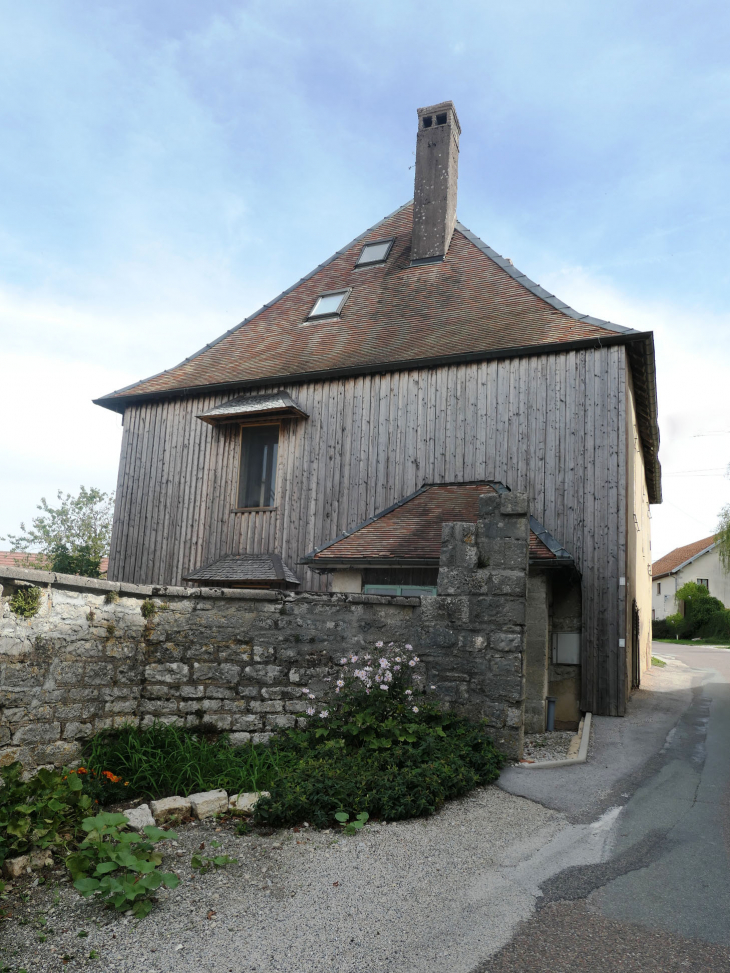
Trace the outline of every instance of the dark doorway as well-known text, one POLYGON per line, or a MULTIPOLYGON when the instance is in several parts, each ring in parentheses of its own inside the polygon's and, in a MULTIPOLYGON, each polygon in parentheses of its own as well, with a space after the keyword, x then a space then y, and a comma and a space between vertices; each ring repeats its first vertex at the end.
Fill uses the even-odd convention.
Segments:
POLYGON ((640 640, 640 614, 635 599, 632 604, 631 652, 632 660, 632 689, 639 688, 641 679, 640 640))

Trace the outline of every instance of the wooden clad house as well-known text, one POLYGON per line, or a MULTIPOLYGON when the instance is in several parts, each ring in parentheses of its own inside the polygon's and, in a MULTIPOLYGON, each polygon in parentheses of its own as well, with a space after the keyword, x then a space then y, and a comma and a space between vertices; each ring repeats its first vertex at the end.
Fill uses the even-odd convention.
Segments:
MULTIPOLYGON (((419 110, 414 200, 372 227, 255 314, 175 367, 96 401, 123 415, 124 430, 108 578, 139 583, 260 584, 317 591, 367 586, 369 577, 349 564, 327 570, 315 553, 428 485, 497 483, 527 494, 535 524, 570 558, 580 586, 580 702, 583 709, 619 716, 649 657, 651 594, 648 504, 661 502, 653 336, 577 313, 529 279, 455 219, 460 126, 452 102, 419 110)), ((380 581, 402 586, 416 565, 378 565, 380 581)))

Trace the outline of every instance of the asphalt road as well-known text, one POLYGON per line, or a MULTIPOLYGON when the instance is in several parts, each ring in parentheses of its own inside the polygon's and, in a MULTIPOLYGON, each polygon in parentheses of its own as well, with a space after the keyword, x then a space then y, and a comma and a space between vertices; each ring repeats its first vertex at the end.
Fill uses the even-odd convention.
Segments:
POLYGON ((730 650, 654 643, 654 653, 668 660, 666 669, 653 668, 632 698, 626 719, 597 721, 593 752, 586 766, 563 770, 525 771, 517 768, 502 776, 503 788, 566 814, 571 821, 610 820, 610 831, 601 860, 588 864, 570 864, 570 845, 566 849, 567 867, 547 877, 540 885, 537 913, 519 926, 511 941, 477 970, 492 973, 579 973, 600 968, 611 973, 626 971, 730 971, 730 823, 730 650))

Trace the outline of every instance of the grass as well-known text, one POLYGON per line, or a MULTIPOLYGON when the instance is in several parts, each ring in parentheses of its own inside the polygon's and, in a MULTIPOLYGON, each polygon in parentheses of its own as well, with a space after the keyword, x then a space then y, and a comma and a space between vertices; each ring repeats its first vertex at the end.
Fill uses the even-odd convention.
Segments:
POLYGON ((142 731, 131 728, 112 733, 102 733, 92 739, 85 755, 86 766, 100 775, 103 770, 111 770, 129 784, 124 789, 125 795, 154 799, 175 795, 186 796, 192 793, 221 788, 233 793, 266 790, 286 772, 286 763, 293 764, 294 758, 280 753, 276 748, 261 745, 233 748, 225 743, 192 733, 181 728, 157 723, 142 731))
POLYGON ((659 667, 666 667, 666 662, 659 658, 652 656, 651 659, 651 665, 659 667))
POLYGON ((711 646, 726 647, 730 648, 730 640, 706 638, 684 639, 666 639, 654 638, 653 641, 667 644, 682 645, 706 645, 711 646))

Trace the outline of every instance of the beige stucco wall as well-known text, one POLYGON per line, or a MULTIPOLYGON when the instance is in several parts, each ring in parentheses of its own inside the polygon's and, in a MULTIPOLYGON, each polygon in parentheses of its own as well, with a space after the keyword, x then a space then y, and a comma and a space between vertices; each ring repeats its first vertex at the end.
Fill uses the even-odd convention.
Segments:
POLYGON ((627 490, 627 560, 626 593, 626 635, 627 683, 631 686, 631 664, 632 601, 636 601, 640 618, 639 635, 641 670, 645 671, 651 665, 651 613, 652 609, 651 546, 651 521, 644 460, 637 421, 633 387, 630 375, 627 384, 628 406, 627 465, 628 469, 627 490))
POLYGON ((709 583, 709 591, 711 595, 721 600, 726 608, 730 608, 730 574, 724 571, 716 547, 697 557, 674 574, 652 580, 652 606, 655 619, 662 619, 677 612, 678 607, 674 593, 689 580, 695 582, 699 579, 707 579, 709 583), (661 584, 661 593, 656 589, 661 584))

